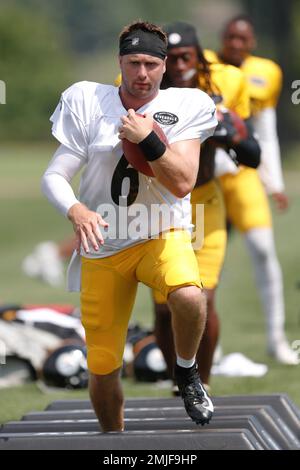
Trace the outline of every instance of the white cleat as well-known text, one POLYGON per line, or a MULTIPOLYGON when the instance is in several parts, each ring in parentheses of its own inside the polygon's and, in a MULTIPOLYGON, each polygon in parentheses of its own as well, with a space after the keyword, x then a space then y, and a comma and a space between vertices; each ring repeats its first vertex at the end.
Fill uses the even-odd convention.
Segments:
POLYGON ((22 263, 22 269, 24 273, 30 277, 41 279, 48 284, 54 287, 58 287, 64 284, 64 264, 59 255, 59 253, 56 243, 49 241, 40 243, 36 246, 32 253, 25 258, 22 263))
POLYGON ((280 341, 272 344, 272 346, 268 348, 268 352, 270 356, 271 356, 280 363, 282 364, 291 365, 296 365, 300 364, 300 360, 299 355, 296 351, 292 349, 287 340, 282 340, 280 341))

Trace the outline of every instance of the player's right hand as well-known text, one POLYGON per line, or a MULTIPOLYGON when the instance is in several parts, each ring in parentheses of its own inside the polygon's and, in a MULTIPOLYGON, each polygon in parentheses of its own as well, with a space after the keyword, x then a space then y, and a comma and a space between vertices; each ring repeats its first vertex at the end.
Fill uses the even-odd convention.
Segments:
POLYGON ((289 205, 289 200, 287 196, 284 192, 276 192, 278 193, 273 193, 272 196, 273 200, 275 201, 276 207, 279 212, 283 212, 288 209, 289 205))
POLYGON ((96 252, 99 250, 99 245, 104 245, 104 240, 102 234, 100 230, 99 225, 107 228, 109 224, 103 220, 101 216, 97 213, 88 209, 85 205, 80 203, 76 203, 69 209, 68 214, 68 219, 72 222, 73 226, 76 236, 76 250, 79 255, 81 246, 82 246, 86 254, 90 252, 89 242, 96 252))

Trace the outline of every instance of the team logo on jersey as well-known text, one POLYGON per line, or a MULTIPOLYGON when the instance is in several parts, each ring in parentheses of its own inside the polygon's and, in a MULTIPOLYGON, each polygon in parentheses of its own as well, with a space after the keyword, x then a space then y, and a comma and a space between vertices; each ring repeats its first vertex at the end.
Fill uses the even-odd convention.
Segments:
POLYGON ((171 125, 176 124, 179 120, 178 116, 169 112, 158 112, 153 115, 154 120, 156 120, 159 124, 166 125, 171 125))
POLYGON ((261 77, 253 76, 251 77, 250 78, 250 82, 255 85, 261 87, 265 87, 267 84, 266 80, 261 77))
POLYGON ((132 39, 132 45, 135 46, 139 44, 139 39, 140 38, 136 37, 132 39))

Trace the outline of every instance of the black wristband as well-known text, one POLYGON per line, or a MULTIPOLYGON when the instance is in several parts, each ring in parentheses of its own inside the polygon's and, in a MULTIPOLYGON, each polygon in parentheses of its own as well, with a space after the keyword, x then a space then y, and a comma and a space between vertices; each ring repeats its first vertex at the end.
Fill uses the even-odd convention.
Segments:
POLYGON ((151 131, 151 133, 144 139, 140 142, 138 144, 144 155, 147 161, 154 161, 158 159, 165 153, 166 149, 166 145, 163 143, 155 132, 156 131, 151 131))

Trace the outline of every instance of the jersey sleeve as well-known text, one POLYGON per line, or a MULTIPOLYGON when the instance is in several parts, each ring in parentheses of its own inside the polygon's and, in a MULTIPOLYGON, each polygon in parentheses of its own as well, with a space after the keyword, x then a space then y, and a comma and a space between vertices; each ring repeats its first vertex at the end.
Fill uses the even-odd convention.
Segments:
POLYGON ((254 56, 250 56, 243 64, 242 69, 246 75, 249 84, 250 96, 254 102, 253 111, 254 109, 254 114, 265 108, 271 107, 276 108, 282 86, 282 71, 278 64, 270 60, 254 56))
POLYGON ((89 124, 88 107, 88 99, 87 101, 84 85, 84 81, 73 85, 64 92, 62 93, 60 101, 50 119, 52 123, 52 134, 60 143, 64 145, 84 159, 87 157, 88 151, 88 128, 89 124))
POLYGON ((251 84, 251 95, 260 102, 260 109, 271 107, 276 108, 282 87, 282 72, 279 66, 273 62, 267 61, 267 66, 262 62, 262 78, 263 86, 259 87, 255 84, 251 84))
POLYGON ((216 108, 212 99, 205 93, 199 90, 185 90, 186 91, 193 91, 181 103, 181 107, 180 118, 169 138, 169 144, 179 141, 184 140, 196 139, 199 138, 202 144, 207 138, 213 135, 215 128, 218 123, 216 116, 216 108))
POLYGON ((275 108, 277 106, 279 97, 281 92, 283 78, 281 69, 277 64, 273 63, 273 66, 270 72, 270 94, 269 99, 265 102, 265 107, 271 107, 275 108))

